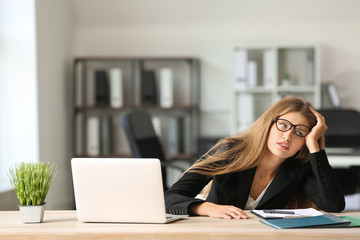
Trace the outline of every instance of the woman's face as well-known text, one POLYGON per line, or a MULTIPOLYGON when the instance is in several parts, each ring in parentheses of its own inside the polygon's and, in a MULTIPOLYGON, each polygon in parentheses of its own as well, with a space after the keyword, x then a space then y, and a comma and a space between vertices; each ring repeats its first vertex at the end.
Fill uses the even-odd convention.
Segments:
MULTIPOLYGON (((267 146, 271 154, 278 158, 284 160, 294 155, 302 148, 305 143, 305 137, 301 137, 295 134, 295 132, 300 135, 305 135, 308 133, 301 130, 309 130, 302 126, 297 127, 297 131, 296 132, 293 126, 287 131, 280 131, 277 127, 275 121, 271 126, 267 143, 267 146)), ((289 122, 283 121, 278 121, 278 126, 281 127, 282 122, 291 123, 283 126, 292 126, 289 124, 296 125, 304 125, 309 127, 309 123, 305 117, 298 112, 291 112, 283 115, 278 118, 283 119, 289 122)))

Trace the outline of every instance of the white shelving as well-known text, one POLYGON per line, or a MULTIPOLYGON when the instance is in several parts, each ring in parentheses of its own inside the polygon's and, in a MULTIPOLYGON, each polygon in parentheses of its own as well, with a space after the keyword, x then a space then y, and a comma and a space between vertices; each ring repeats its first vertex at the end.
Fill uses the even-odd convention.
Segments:
POLYGON ((241 44, 234 48, 234 80, 233 105, 232 128, 232 133, 236 134, 248 128, 263 112, 280 99, 286 96, 299 96, 310 102, 316 108, 320 107, 321 101, 321 92, 319 62, 319 48, 315 45, 308 44, 304 45, 268 44, 259 45, 241 44))

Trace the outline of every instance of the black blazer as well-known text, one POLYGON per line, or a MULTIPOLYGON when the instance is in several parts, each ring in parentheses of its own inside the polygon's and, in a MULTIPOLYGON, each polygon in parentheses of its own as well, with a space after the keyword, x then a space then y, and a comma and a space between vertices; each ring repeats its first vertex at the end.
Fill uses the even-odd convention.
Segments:
MULTIPOLYGON (((263 196, 256 209, 265 209, 284 208, 292 196, 297 190, 302 189, 309 198, 321 209, 328 212, 339 212, 343 210, 345 206, 344 196, 341 187, 333 170, 329 164, 325 151, 321 150, 320 152, 310 154, 310 160, 307 164, 302 164, 291 158, 287 159, 280 167, 276 175, 263 196)), ((232 205, 244 209, 249 196, 252 183, 255 173, 256 167, 247 170, 211 177, 191 172, 185 173, 165 194, 166 209, 168 213, 175 214, 190 214, 188 210, 191 204, 203 202, 203 200, 195 198, 207 183, 213 180, 211 190, 206 201, 224 205, 232 205)))

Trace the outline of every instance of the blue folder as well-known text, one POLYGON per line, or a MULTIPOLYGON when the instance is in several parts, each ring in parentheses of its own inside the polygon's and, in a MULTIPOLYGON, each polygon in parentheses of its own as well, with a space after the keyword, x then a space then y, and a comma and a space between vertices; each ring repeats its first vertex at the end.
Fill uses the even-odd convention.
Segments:
POLYGON ((308 217, 290 218, 278 219, 264 220, 260 220, 260 222, 277 229, 301 228, 315 228, 344 227, 348 226, 351 222, 350 220, 344 219, 331 214, 324 214, 324 215, 308 217))

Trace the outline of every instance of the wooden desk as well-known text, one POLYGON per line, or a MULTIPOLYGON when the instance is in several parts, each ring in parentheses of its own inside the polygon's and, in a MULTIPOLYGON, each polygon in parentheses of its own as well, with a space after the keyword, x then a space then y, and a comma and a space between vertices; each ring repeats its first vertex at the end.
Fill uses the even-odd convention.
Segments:
MULTIPOLYGON (((46 211, 43 223, 37 224, 24 224, 21 220, 20 213, 17 211, 0 212, 0 239, 63 239, 152 239, 168 239, 173 240, 182 239, 191 240, 214 239, 218 240, 229 239, 292 239, 328 239, 360 239, 360 228, 296 229, 280 230, 274 229, 259 222, 259 218, 249 212, 250 219, 244 220, 232 220, 216 219, 205 217, 192 217, 168 224, 125 224, 103 223, 84 223, 76 221, 76 211, 46 211)), ((360 212, 349 212, 336 215, 360 215, 360 212)))

